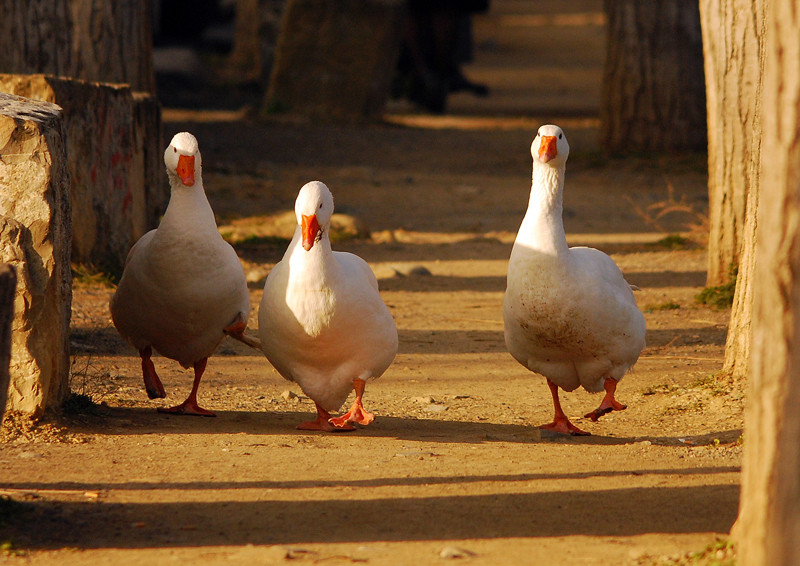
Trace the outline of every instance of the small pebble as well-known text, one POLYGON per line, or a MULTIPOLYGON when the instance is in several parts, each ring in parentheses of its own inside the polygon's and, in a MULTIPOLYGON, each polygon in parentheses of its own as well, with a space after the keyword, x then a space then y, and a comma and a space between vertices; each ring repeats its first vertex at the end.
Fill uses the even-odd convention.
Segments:
POLYGON ((286 390, 281 393, 281 396, 284 400, 289 401, 295 401, 299 398, 298 397, 295 393, 289 390, 286 390))
POLYGON ((468 558, 466 557, 476 556, 473 552, 465 549, 453 546, 447 546, 442 549, 440 553, 440 557, 445 559, 468 558))

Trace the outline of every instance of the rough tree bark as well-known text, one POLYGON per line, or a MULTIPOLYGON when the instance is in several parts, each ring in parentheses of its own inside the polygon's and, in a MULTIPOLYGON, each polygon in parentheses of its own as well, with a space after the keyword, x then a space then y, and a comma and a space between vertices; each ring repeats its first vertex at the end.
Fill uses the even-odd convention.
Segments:
POLYGON ((767 0, 701 0, 700 7, 703 34, 707 91, 710 235, 709 233, 707 285, 720 285, 729 281, 731 266, 738 266, 737 286, 727 340, 724 369, 737 377, 745 377, 748 367, 751 332, 752 276, 754 264, 753 245, 756 236, 761 150, 761 95, 763 80, 767 0))
POLYGON ((746 413, 746 429, 741 505, 737 529, 740 564, 781 566, 800 564, 800 413, 800 305, 800 143, 800 14, 794 0, 771 0, 768 9, 766 32, 766 69, 763 88, 763 138, 759 211, 759 227, 753 288, 753 336, 750 383, 746 413))
POLYGON ((399 48, 406 3, 400 0, 289 0, 285 8, 263 111, 268 113, 276 109, 320 120, 332 120, 355 121, 374 118, 382 112, 389 95, 391 81, 399 48))
POLYGON ((69 75, 74 71, 74 59, 71 47, 71 23, 70 0, 3 0, 0 4, 0 72, 21 74, 38 73, 69 75))
POLYGON ((71 0, 72 12, 72 29, 75 65, 75 77, 90 81, 129 84, 133 91, 155 93, 155 79, 153 58, 152 3, 146 0, 118 0, 111 2, 104 0, 71 0))
POLYGON ((604 5, 608 20, 606 61, 604 72, 601 114, 601 143, 607 151, 618 153, 645 151, 662 151, 705 150, 706 144, 705 89, 703 69, 702 41, 697 1, 693 0, 605 0, 604 5))
POLYGON ((746 216, 748 192, 751 187, 757 188, 761 141, 760 132, 760 97, 764 63, 765 0, 701 0, 700 7, 704 43, 708 120, 710 227, 707 285, 719 285, 728 281, 730 265, 738 265, 746 216))

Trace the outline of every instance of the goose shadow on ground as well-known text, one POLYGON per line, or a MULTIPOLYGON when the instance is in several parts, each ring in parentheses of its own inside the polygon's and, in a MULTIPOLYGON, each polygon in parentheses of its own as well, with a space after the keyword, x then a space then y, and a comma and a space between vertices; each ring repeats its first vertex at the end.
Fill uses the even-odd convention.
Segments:
POLYGON ((102 406, 95 415, 72 415, 66 420, 71 432, 115 436, 159 434, 185 434, 214 435, 245 434, 254 436, 271 435, 284 435, 302 437, 341 435, 369 438, 374 437, 420 442, 482 444, 497 442, 528 443, 557 443, 612 446, 648 442, 653 445, 679 447, 735 443, 742 434, 742 430, 723 430, 694 435, 672 436, 646 435, 634 437, 597 435, 578 437, 541 430, 534 426, 526 425, 411 417, 376 415, 376 421, 367 427, 359 427, 353 431, 337 433, 312 433, 296 430, 295 426, 314 414, 311 406, 305 411, 216 411, 217 418, 202 418, 158 413, 155 408, 102 406))

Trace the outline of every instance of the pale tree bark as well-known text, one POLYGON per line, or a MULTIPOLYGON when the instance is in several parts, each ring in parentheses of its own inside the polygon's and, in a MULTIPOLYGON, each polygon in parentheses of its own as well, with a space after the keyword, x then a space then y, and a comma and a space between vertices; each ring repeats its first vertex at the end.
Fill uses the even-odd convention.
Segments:
POLYGON ((759 173, 761 154, 761 121, 767 0, 701 0, 700 7, 703 35, 707 92, 710 235, 709 233, 707 286, 719 285, 730 281, 731 266, 738 267, 738 276, 726 347, 724 370, 742 379, 747 374, 751 333, 752 280, 759 194, 759 173))
POLYGON ((746 412, 745 445, 740 516, 737 526, 740 565, 800 565, 800 381, 800 211, 800 15, 795 0, 772 0, 768 9, 766 33, 766 70, 763 89, 763 131, 761 197, 759 205, 759 226, 753 287, 753 342, 750 385, 746 412))
POLYGON ((0 5, 0 72, 21 74, 40 73, 60 75, 71 75, 74 69, 73 53, 71 47, 71 17, 69 0, 1 0, 0 5))
POLYGON ((601 117, 601 143, 607 151, 617 152, 705 150, 706 143, 705 91, 701 31, 697 0, 605 0, 604 5, 608 20, 606 61, 604 71, 601 117))
POLYGON ((707 286, 720 285, 730 280, 730 268, 739 264, 747 215, 748 195, 751 188, 757 192, 761 142, 760 100, 764 63, 765 0, 700 0, 700 10, 702 23, 707 97, 709 171, 709 219, 710 223, 707 286))
POLYGON ((73 44, 76 70, 73 76, 89 81, 130 84, 132 91, 155 93, 155 81, 152 40, 153 36, 152 27, 153 23, 152 2, 148 0, 71 0, 73 28, 73 44))

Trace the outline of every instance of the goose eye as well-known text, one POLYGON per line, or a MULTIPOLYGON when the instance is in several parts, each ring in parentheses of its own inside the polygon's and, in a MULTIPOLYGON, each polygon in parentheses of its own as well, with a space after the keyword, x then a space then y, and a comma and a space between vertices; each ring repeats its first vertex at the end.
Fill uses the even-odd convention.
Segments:
POLYGON ((562 139, 563 138, 563 134, 560 133, 559 135, 559 139, 562 139))
POLYGON ((320 203, 319 208, 320 209, 322 209, 323 205, 324 204, 320 203))
POLYGON ((174 154, 175 153, 177 153, 177 148, 173 147, 174 154))

